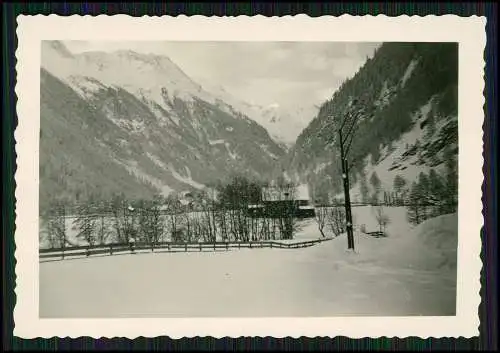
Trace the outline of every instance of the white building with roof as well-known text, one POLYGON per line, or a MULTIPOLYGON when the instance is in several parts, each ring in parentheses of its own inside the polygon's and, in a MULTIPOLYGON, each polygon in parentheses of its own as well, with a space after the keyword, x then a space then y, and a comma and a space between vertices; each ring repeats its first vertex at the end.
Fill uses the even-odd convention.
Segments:
POLYGON ((301 184, 291 188, 281 188, 273 186, 263 188, 262 193, 262 197, 263 201, 280 201, 289 200, 306 201, 310 201, 309 189, 307 184, 301 184))

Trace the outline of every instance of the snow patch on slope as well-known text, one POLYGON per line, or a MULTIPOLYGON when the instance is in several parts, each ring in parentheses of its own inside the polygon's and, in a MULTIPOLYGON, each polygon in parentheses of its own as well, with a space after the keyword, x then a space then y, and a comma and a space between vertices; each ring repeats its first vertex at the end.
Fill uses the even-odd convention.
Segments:
POLYGON ((273 153, 269 151, 269 146, 262 144, 260 144, 260 146, 264 152, 270 156, 272 158, 276 160, 280 159, 279 158, 279 157, 274 154, 273 153))
POLYGON ((215 145, 224 144, 225 142, 225 140, 221 139, 217 139, 219 140, 210 140, 208 141, 210 145, 215 145))
POLYGON ((401 81, 401 86, 404 87, 407 81, 411 76, 418 63, 418 59, 413 59, 408 66, 407 69, 404 74, 401 81))
POLYGON ((298 106, 294 108, 285 108, 276 103, 271 104, 267 106, 263 106, 253 103, 246 102, 234 96, 228 92, 222 87, 218 86, 214 86, 208 83, 203 84, 216 98, 217 103, 220 108, 225 111, 234 114, 234 111, 243 113, 244 118, 249 118, 265 128, 273 140, 286 146, 289 147, 294 143, 297 137, 312 119, 317 115, 319 108, 315 106, 308 107, 298 106))
POLYGON ((228 153, 230 157, 234 160, 238 159, 239 155, 236 153, 232 152, 230 148, 230 144, 227 142, 224 144, 228 153))
POLYGON ((171 173, 173 177, 180 181, 197 189, 202 189, 206 186, 193 180, 191 176, 191 172, 187 166, 185 167, 187 175, 188 176, 183 176, 180 174, 172 167, 169 168, 171 173))
POLYGON ((139 179, 145 180, 150 183, 159 190, 162 195, 167 196, 174 190, 160 180, 146 173, 140 169, 136 161, 121 161, 115 158, 115 162, 121 165, 126 168, 129 173, 139 179))
POLYGON ((165 164, 157 157, 148 152, 146 154, 151 161, 156 165, 165 171, 170 172, 174 178, 183 183, 191 186, 198 189, 202 189, 206 186, 193 180, 191 174, 191 170, 186 165, 185 168, 186 176, 183 176, 175 170, 175 168, 171 166, 168 166, 165 164))
POLYGON ((94 79, 89 77, 76 76, 71 76, 67 79, 71 82, 74 89, 82 98, 87 99, 92 98, 97 93, 101 90, 109 88, 100 82, 94 79))
POLYGON ((148 152, 146 152, 147 157, 156 165, 162 169, 168 171, 166 170, 170 170, 168 168, 159 158, 152 154, 148 152))
MULTIPOLYGON (((394 178, 398 175, 402 176, 410 184, 418 179, 420 172, 428 173, 432 167, 425 165, 421 165, 417 164, 419 157, 418 153, 403 159, 403 155, 407 150, 407 146, 411 147, 418 141, 423 142, 425 138, 425 129, 421 128, 419 122, 427 119, 429 113, 431 112, 434 100, 434 96, 413 115, 414 126, 410 131, 404 134, 396 141, 392 142, 392 149, 389 150, 389 145, 380 150, 381 158, 374 166, 371 162, 370 154, 364 160, 365 172, 371 195, 372 191, 369 179, 372 174, 376 173, 381 182, 381 187, 382 191, 392 191, 394 178)), ((350 190, 353 200, 361 202, 362 198, 361 193, 360 182, 358 181, 350 190)), ((439 173, 445 166, 439 165, 433 168, 439 173)), ((335 197, 343 197, 343 193, 339 193, 335 197)))

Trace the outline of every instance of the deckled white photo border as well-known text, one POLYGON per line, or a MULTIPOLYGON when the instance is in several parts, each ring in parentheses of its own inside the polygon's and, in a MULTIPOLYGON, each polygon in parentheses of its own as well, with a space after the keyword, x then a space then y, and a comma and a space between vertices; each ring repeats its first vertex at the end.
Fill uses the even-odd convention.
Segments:
POLYGON ((169 17, 133 17, 126 15, 105 16, 26 16, 22 15, 18 17, 17 82, 16 86, 18 123, 15 133, 17 161, 15 197, 16 201, 16 305, 14 311, 14 336, 24 338, 47 337, 145 337, 168 336, 172 338, 202 336, 225 337, 253 336, 294 337, 306 336, 391 337, 472 337, 478 335, 479 319, 478 315, 481 261, 480 256, 480 230, 483 224, 481 195, 483 178, 482 127, 484 116, 483 108, 485 28, 486 17, 459 17, 454 15, 418 17, 356 16, 344 15, 339 17, 325 16, 315 18, 304 15, 277 17, 254 16, 222 17, 187 16, 169 17), (392 41, 415 42, 459 42, 459 241, 457 265, 457 315, 453 317, 351 317, 301 318, 123 319, 40 319, 38 304, 39 287, 38 228, 39 135, 40 113, 40 70, 41 40, 80 40, 247 41, 348 41, 387 42, 392 41))

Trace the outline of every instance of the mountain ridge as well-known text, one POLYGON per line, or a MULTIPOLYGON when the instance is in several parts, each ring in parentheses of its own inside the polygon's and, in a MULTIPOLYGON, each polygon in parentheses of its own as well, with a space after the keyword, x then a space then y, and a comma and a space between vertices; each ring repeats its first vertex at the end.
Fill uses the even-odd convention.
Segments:
POLYGON ((89 52, 73 55, 60 43, 49 43, 42 52, 41 123, 41 193, 46 201, 55 194, 88 193, 79 189, 100 193, 107 188, 114 192, 124 191, 138 197, 190 188, 198 189, 221 181, 233 173, 243 173, 250 177, 270 180, 284 175, 297 182, 309 184, 311 196, 330 199, 342 197, 338 143, 335 129, 353 98, 357 101, 352 108, 364 110, 350 156, 356 162, 350 166, 351 191, 353 200, 366 199, 367 180, 378 177, 383 191, 391 191, 395 176, 405 177, 409 184, 418 179, 419 174, 434 169, 443 174, 446 159, 456 159, 458 148, 457 92, 458 86, 458 52, 453 43, 384 43, 374 55, 321 106, 292 112, 281 111, 278 105, 261 106, 238 99, 225 89, 195 82, 167 57, 124 50, 115 52, 89 52), (81 145, 87 140, 95 141, 92 146, 81 147, 92 159, 82 156, 79 150, 71 150, 76 159, 61 158, 67 165, 57 160, 57 149, 68 144, 67 136, 81 145), (293 143, 279 135, 281 125, 275 123, 281 118, 290 126, 304 116, 310 117, 299 123, 305 126, 290 130, 291 136, 300 132, 293 143), (105 179, 107 167, 112 178, 120 174, 119 189, 105 179))
MULTIPOLYGON (((357 125, 357 130, 349 156, 351 161, 356 161, 350 167, 351 191, 353 199, 362 199, 361 185, 375 173, 382 183, 381 191, 389 192, 393 191, 393 179, 398 175, 407 179, 408 186, 419 178, 420 173, 434 170, 443 173, 446 160, 452 157, 456 162, 458 147, 458 48, 455 43, 384 43, 353 77, 345 81, 329 100, 323 103, 317 115, 298 137, 294 147, 283 159, 282 168, 302 182, 307 182, 318 198, 343 198, 339 151, 337 130, 348 110, 349 102, 355 101, 353 110, 364 111, 357 125)), ((371 193, 376 191, 368 184, 371 193)))
POLYGON ((294 144, 298 135, 316 115, 319 109, 317 106, 303 107, 285 108, 276 103, 267 105, 252 103, 238 98, 234 96, 223 87, 213 85, 206 83, 201 85, 217 97, 230 105, 235 109, 245 113, 249 117, 267 130, 272 138, 285 149, 289 150, 294 144))
POLYGON ((233 173, 243 173, 253 177, 265 177, 285 151, 273 141, 265 128, 221 100, 215 100, 170 60, 156 56, 146 56, 147 65, 138 64, 136 54, 143 60, 143 55, 126 51, 119 53, 97 53, 68 56, 61 43, 43 46, 41 76, 40 203, 44 205, 54 198, 79 199, 89 197, 91 193, 104 195, 113 192, 123 192, 132 197, 138 197, 200 187, 219 182, 233 173), (110 180, 120 180, 118 189, 110 180), (78 141, 76 150, 69 145, 78 141), (92 146, 84 146, 87 141, 92 141, 92 146))

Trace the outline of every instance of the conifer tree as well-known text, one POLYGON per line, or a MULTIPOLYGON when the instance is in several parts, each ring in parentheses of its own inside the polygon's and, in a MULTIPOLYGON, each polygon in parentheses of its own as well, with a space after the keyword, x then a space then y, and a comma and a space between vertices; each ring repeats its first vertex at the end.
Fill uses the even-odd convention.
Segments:
POLYGON ((458 199, 458 174, 457 163, 449 147, 445 152, 446 182, 446 186, 445 188, 446 192, 447 206, 447 211, 450 213, 456 212, 456 208, 458 199))
POLYGON ((400 203, 400 199, 402 198, 402 195, 406 186, 406 181, 400 174, 396 175, 393 182, 393 186, 396 196, 396 198, 398 198, 397 202, 400 203))
POLYGON ((374 191, 372 197, 372 202, 374 203, 378 203, 379 201, 379 195, 381 191, 381 182, 375 170, 370 177, 370 182, 372 186, 374 191))
POLYGON ((365 204, 369 203, 369 190, 366 178, 364 171, 361 172, 360 181, 360 191, 362 199, 362 202, 365 204))
POLYGON ((443 214, 445 211, 446 195, 445 184, 443 178, 432 168, 429 173, 429 202, 433 205, 433 209, 430 216, 437 216, 443 214))
POLYGON ((408 209, 407 216, 409 222, 415 225, 420 223, 422 220, 421 192, 418 182, 413 182, 411 186, 408 203, 408 209))

